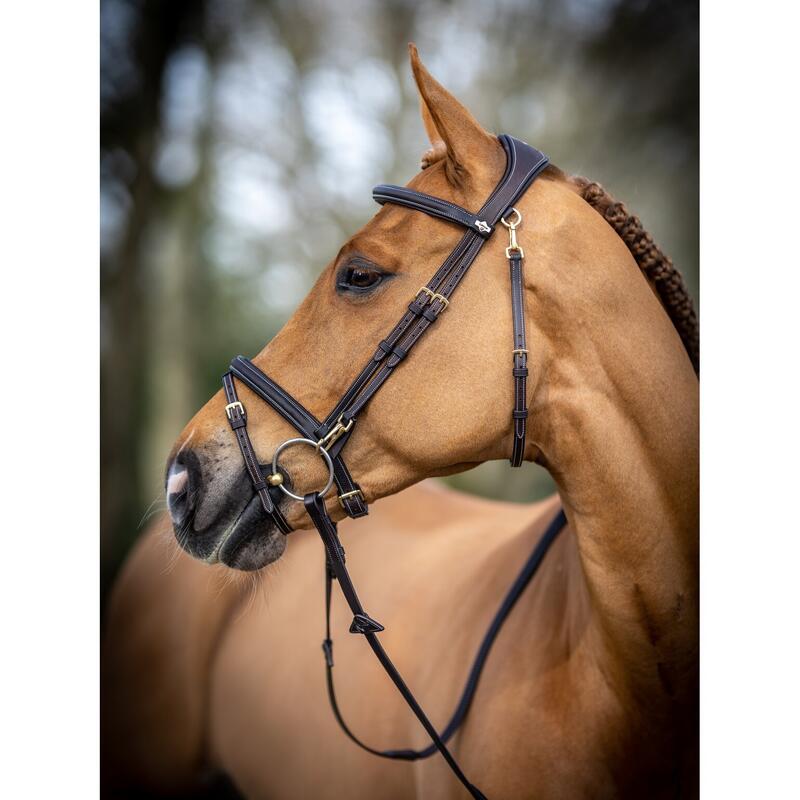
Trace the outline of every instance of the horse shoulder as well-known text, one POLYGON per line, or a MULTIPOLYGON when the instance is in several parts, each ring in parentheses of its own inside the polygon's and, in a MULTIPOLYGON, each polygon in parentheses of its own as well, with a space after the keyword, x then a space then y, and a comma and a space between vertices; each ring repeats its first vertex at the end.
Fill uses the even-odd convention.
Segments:
POLYGON ((206 761, 208 676, 223 623, 242 593, 237 584, 222 585, 222 577, 175 548, 168 517, 158 518, 139 540, 121 570, 110 597, 105 617, 101 659, 102 767, 103 785, 110 790, 136 789, 164 793, 183 791, 195 787, 204 771, 206 761))

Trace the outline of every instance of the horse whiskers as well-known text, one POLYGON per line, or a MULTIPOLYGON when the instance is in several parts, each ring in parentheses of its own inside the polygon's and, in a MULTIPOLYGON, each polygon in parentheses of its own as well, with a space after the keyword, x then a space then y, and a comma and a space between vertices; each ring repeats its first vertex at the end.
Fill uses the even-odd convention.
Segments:
POLYGON ((223 567, 219 564, 211 565, 208 573, 207 586, 214 586, 215 591, 214 593, 217 600, 221 599, 224 592, 230 584, 231 580, 228 569, 223 567))
MULTIPOLYGON (((261 593, 262 600, 266 603, 267 597, 262 570, 244 573, 216 562, 207 564, 213 568, 209 573, 209 580, 216 584, 216 595, 219 599, 226 590, 232 587, 238 589, 245 602, 241 604, 240 617, 249 612, 261 593)), ((172 530, 171 526, 159 526, 156 532, 157 537, 167 549, 161 574, 168 575, 174 570, 181 556, 186 553, 193 520, 189 518, 179 529, 172 530)), ((145 522, 156 514, 169 510, 160 492, 148 506, 138 526, 140 530, 145 522)), ((197 490, 192 490, 189 496, 190 508, 199 494, 197 490)), ((235 524, 225 532, 217 547, 217 551, 235 524)), ((181 450, 188 445, 191 436, 181 446, 181 450)))
MULTIPOLYGON (((233 621, 238 622, 252 610, 259 593, 259 587, 263 589, 262 570, 256 570, 256 571, 245 573, 236 581, 249 584, 247 594, 248 594, 247 601, 242 604, 239 611, 233 621)), ((266 594, 262 594, 265 601, 266 601, 266 594)))
POLYGON ((263 602, 265 609, 268 604, 268 598, 266 585, 267 581, 267 574, 265 571, 262 576, 259 570, 260 577, 259 584, 263 602))
POLYGON ((241 601, 238 612, 233 621, 238 621, 251 610, 258 595, 259 586, 263 585, 260 571, 242 573, 218 563, 213 565, 209 573, 209 584, 213 581, 216 585, 216 599, 221 599, 223 593, 229 589, 238 590, 241 601))
POLYGON ((161 574, 164 575, 171 573, 180 557, 184 553, 188 538, 189 524, 188 522, 172 536, 167 528, 163 532, 167 541, 171 553, 161 574))
POLYGON ((182 551, 180 546, 174 537, 170 537, 172 541, 170 547, 170 554, 161 572, 162 575, 169 575, 174 570, 182 551))
POLYGON ((250 573, 246 573, 243 577, 243 583, 247 584, 247 591, 246 589, 247 598, 246 602, 242 603, 239 611, 233 621, 240 621, 251 610, 255 596, 257 585, 253 580, 253 575, 250 573))
POLYGON ((175 531, 174 535, 170 535, 168 528, 163 531, 170 543, 170 554, 162 574, 170 574, 182 553, 186 552, 192 519, 188 519, 184 524, 179 531, 175 531))
POLYGON ((167 506, 162 494, 160 492, 153 501, 149 504, 140 521, 137 527, 137 531, 141 529, 145 522, 147 522, 154 515, 168 510, 167 506))
POLYGON ((236 583, 236 575, 235 571, 222 564, 216 563, 212 568, 212 574, 220 579, 219 582, 219 594, 220 594, 231 585, 236 583))

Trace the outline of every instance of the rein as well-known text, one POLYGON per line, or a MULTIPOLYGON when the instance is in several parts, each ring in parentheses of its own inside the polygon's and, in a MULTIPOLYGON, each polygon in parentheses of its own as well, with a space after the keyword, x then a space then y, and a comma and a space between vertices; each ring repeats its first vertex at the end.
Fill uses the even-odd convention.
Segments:
POLYGON ((484 637, 456 709, 442 733, 438 734, 375 635, 385 629, 364 610, 349 573, 336 525, 325 508, 324 495, 336 484, 339 504, 350 517, 357 518, 369 513, 364 496, 345 464, 341 453, 354 429, 359 414, 417 342, 447 308, 455 290, 500 222, 509 232, 509 244, 505 252, 509 262, 513 327, 514 433, 510 462, 515 468, 523 463, 527 418, 527 356, 523 288, 524 253, 515 236, 523 215, 513 207, 548 163, 547 157, 531 146, 507 135, 499 136, 507 158, 504 175, 480 211, 473 213, 453 203, 403 187, 381 184, 372 191, 376 202, 397 204, 467 228, 462 238, 426 285, 420 288, 407 310, 326 418, 320 421, 248 359, 237 355, 222 380, 227 403, 225 413, 238 442, 249 477, 265 512, 285 535, 293 531, 270 494, 271 486, 302 502, 323 541, 326 554, 326 637, 323 643, 329 699, 335 716, 347 736, 366 751, 385 758, 405 760, 424 759, 438 751, 473 798, 486 798, 466 777, 445 744, 461 725, 470 707, 484 665, 499 630, 540 565, 550 545, 567 522, 561 509, 537 544, 504 599, 484 637), (422 750, 377 750, 361 742, 346 725, 336 701, 333 679, 333 645, 330 629, 332 581, 336 580, 354 616, 349 631, 364 635, 371 648, 433 742, 422 750), (270 468, 260 465, 247 431, 247 414, 236 392, 236 378, 268 404, 297 430, 300 436, 286 441, 275 450, 270 468), (288 447, 300 444, 312 446, 328 466, 329 477, 323 489, 301 496, 290 491, 278 463, 279 454, 288 447))

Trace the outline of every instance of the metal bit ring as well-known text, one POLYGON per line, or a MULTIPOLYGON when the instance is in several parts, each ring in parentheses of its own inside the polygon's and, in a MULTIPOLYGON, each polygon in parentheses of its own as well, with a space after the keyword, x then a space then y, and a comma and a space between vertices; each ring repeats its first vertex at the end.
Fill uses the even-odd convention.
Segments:
MULTIPOLYGON (((324 487, 317 493, 323 496, 329 491, 333 484, 334 478, 334 469, 331 457, 325 448, 319 445, 316 441, 302 437, 297 437, 288 440, 278 446, 274 453, 272 461, 272 475, 278 474, 278 457, 282 451, 292 445, 301 443, 306 444, 313 448, 323 459, 328 467, 329 473, 328 480, 324 487)), ((304 501, 304 497, 296 494, 285 487, 284 483, 280 483, 277 487, 290 497, 301 502, 304 501)))

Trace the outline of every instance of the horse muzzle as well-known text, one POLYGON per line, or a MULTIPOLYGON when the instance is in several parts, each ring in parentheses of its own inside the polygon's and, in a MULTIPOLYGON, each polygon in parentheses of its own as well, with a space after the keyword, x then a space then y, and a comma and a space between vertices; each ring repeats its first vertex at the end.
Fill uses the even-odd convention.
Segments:
MULTIPOLYGON (((258 569, 276 560, 285 551, 285 537, 270 515, 265 512, 260 498, 253 493, 249 478, 239 462, 227 459, 225 450, 215 447, 213 442, 199 450, 183 448, 168 462, 166 477, 167 505, 178 544, 190 555, 209 564, 222 563, 232 568, 248 571, 258 569)), ((288 504, 288 497, 275 485, 269 485, 269 496, 276 507, 288 504)), ((287 472, 281 468, 281 486, 291 492, 292 482, 287 472)), ((273 472, 272 465, 258 465, 264 476, 273 472)))

